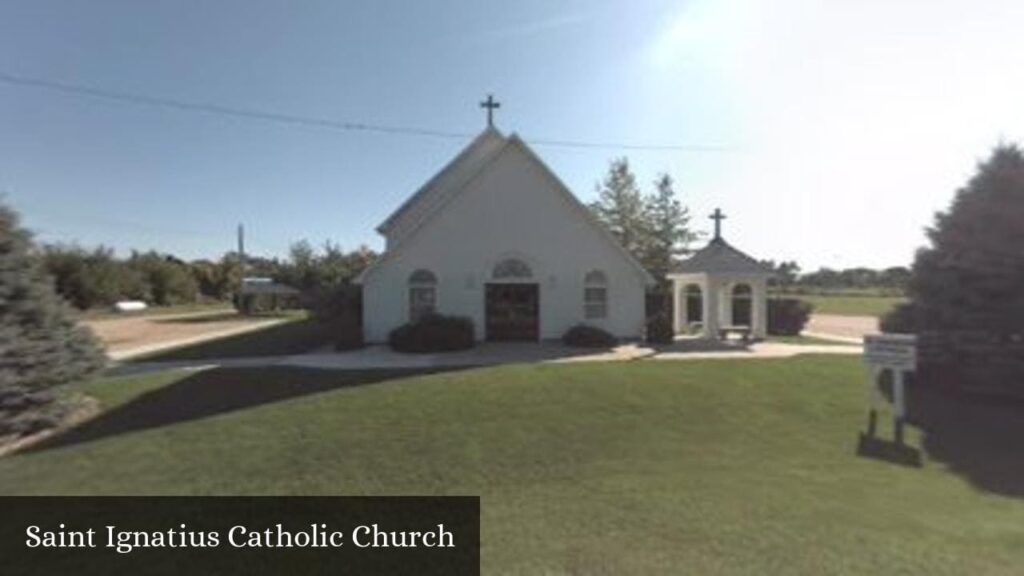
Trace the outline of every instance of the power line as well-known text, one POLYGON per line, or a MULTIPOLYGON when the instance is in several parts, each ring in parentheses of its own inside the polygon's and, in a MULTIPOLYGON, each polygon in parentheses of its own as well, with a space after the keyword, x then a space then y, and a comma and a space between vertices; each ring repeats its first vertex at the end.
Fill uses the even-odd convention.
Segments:
MULTIPOLYGON (((196 112, 235 118, 335 130, 452 139, 470 139, 474 134, 416 127, 384 125, 274 112, 139 94, 23 76, 0 72, 0 83, 13 86, 34 88, 74 95, 90 97, 145 106, 165 108, 188 112, 196 112)), ((615 149, 661 151, 708 152, 732 152, 732 148, 725 146, 674 144, 649 144, 598 142, 540 138, 527 140, 533 145, 585 149, 615 149)))
POLYGON ((86 86, 13 75, 0 72, 0 82, 12 85, 38 88, 71 94, 87 96, 141 105, 170 108, 184 111, 197 112, 241 118, 350 131, 359 131, 462 139, 470 137, 470 134, 406 127, 387 126, 303 116, 232 107, 215 104, 202 103, 109 90, 86 86))

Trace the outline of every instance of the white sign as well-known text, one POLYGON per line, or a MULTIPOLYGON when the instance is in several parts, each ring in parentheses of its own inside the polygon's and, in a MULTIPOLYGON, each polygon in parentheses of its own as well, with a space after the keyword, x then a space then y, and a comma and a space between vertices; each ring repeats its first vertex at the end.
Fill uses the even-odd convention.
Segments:
POLYGON ((865 361, 869 364, 879 368, 886 368, 898 371, 914 371, 916 367, 917 355, 916 336, 905 334, 886 334, 882 335, 864 336, 864 351, 865 361))

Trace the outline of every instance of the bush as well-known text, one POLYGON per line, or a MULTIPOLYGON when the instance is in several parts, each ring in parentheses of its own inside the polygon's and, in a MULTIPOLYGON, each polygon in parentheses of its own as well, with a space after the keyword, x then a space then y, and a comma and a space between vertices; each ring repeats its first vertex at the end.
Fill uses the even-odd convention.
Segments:
POLYGON ((648 318, 646 328, 646 340, 651 343, 666 344, 671 344, 674 340, 674 333, 672 320, 670 315, 664 311, 648 318))
POLYGON ((567 346, 591 348, 609 348, 615 346, 618 342, 614 336, 602 329, 596 327, 583 324, 579 324, 570 328, 562 337, 562 342, 567 346))
POLYGON ((27 434, 58 423, 61 406, 54 391, 56 387, 89 377, 103 367, 105 360, 99 344, 88 329, 77 325, 68 306, 55 291, 52 279, 44 273, 37 258, 33 257, 33 247, 30 235, 19 227, 17 214, 0 205, 0 315, 0 436, 7 434, 27 434))
POLYGON ((807 322, 813 309, 813 305, 802 300, 787 298, 773 298, 768 300, 768 333, 772 335, 795 336, 801 333, 807 322))
POLYGON ((348 319, 339 319, 330 323, 331 328, 330 331, 334 344, 335 349, 340 351, 345 350, 351 350, 361 348, 365 345, 362 327, 348 319))
POLYGON ((475 344, 473 323, 469 318, 446 316, 434 314, 422 317, 418 321, 403 325, 393 330, 389 335, 389 344, 395 350, 400 352, 423 353, 453 351, 472 348, 475 344))
POLYGON ((349 350, 363 347, 364 343, 362 329, 362 293, 361 286, 347 283, 330 288, 316 289, 307 296, 306 300, 314 318, 329 325, 332 338, 336 350, 349 350))
POLYGON ((884 315, 880 321, 880 328, 883 333, 896 333, 911 334, 916 333, 920 324, 919 315, 919 310, 913 303, 901 303, 884 315))

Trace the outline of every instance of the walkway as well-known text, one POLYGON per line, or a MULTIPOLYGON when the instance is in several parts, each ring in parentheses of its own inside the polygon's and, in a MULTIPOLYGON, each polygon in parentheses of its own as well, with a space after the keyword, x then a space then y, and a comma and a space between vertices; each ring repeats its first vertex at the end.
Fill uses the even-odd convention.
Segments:
POLYGON ((862 347, 850 345, 802 345, 771 342, 762 342, 749 345, 712 343, 696 340, 683 340, 670 345, 652 347, 645 344, 628 344, 605 350, 573 348, 557 343, 484 343, 470 350, 435 354, 408 354, 396 352, 385 346, 371 346, 358 350, 339 352, 324 350, 298 355, 255 358, 214 359, 190 361, 156 362, 143 362, 118 365, 113 371, 118 374, 131 374, 172 369, 203 369, 213 367, 248 367, 281 366, 339 370, 391 369, 421 369, 443 367, 476 366, 522 363, 549 363, 686 360, 782 358, 805 354, 862 354, 862 347))

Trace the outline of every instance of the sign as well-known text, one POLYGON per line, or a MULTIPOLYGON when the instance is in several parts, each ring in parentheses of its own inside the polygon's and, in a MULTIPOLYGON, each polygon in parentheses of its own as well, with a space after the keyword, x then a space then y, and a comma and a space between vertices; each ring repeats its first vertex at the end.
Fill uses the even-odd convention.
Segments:
POLYGON ((480 576, 480 498, 474 497, 14 497, 0 496, 0 571, 6 576, 47 576, 58 574, 117 576, 176 576, 184 574, 247 576, 373 574, 429 576, 480 576))
POLYGON ((905 334, 885 334, 864 336, 864 355, 867 366, 867 381, 869 408, 868 437, 875 437, 878 410, 883 403, 883 396, 879 387, 879 378, 883 372, 890 371, 892 375, 892 399, 894 438, 897 445, 903 446, 903 429, 907 412, 905 386, 905 373, 915 371, 917 358, 916 336, 905 334))
POLYGON ((865 361, 872 366, 900 371, 914 371, 916 367, 917 355, 916 336, 905 334, 886 334, 864 336, 864 351, 865 361))

